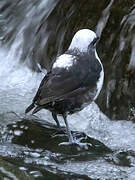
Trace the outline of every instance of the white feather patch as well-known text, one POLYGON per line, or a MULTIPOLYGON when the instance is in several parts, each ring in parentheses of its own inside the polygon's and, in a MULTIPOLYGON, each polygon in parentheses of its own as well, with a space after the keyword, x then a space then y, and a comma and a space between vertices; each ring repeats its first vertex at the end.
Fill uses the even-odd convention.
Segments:
POLYGON ((68 69, 71 65, 72 67, 74 60, 75 62, 75 56, 68 54, 64 54, 60 56, 55 60, 57 61, 53 64, 53 68, 67 68, 68 69))

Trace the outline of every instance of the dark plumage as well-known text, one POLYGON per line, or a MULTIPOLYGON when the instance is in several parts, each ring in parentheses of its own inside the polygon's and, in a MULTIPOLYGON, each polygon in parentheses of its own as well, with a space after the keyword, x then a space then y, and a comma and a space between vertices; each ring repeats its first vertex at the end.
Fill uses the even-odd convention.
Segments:
MULTIPOLYGON (((66 118, 68 114, 71 114, 81 110, 87 105, 91 103, 98 94, 100 90, 98 88, 97 83, 101 77, 101 72, 103 69, 99 59, 95 54, 96 50, 95 50, 97 39, 95 33, 89 30, 85 29, 80 31, 79 30, 77 35, 73 39, 69 48, 65 53, 65 54, 57 58, 56 61, 52 67, 51 71, 47 73, 43 79, 35 96, 31 105, 25 110, 26 114, 34 108, 33 114, 43 109, 47 109, 51 111, 52 115, 58 126, 60 126, 56 115, 62 115, 65 122, 70 143, 74 143, 74 140, 69 129, 67 120, 66 118), (79 45, 74 45, 74 41, 81 35, 84 30, 88 32, 88 34, 93 33, 92 35, 93 37, 87 42, 84 46, 87 46, 86 50, 79 49, 79 45), (64 66, 61 62, 65 62, 64 66)), ((102 81, 101 84, 102 86, 102 81)))

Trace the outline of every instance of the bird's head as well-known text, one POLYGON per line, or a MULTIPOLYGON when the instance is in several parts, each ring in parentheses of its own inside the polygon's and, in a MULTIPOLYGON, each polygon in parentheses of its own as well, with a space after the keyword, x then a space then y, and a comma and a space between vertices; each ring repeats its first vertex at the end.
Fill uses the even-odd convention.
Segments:
POLYGON ((89 48, 90 49, 95 49, 96 47, 96 45, 99 39, 99 37, 97 37, 96 33, 91 30, 87 29, 81 29, 83 30, 79 30, 78 33, 77 31, 73 38, 69 47, 69 50, 77 49, 81 52, 87 52, 89 48))

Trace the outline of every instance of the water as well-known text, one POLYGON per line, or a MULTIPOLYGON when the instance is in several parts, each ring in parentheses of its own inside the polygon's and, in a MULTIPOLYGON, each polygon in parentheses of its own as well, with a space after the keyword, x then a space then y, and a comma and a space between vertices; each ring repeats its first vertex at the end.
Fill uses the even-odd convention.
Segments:
POLYGON ((67 3, 52 0, 48 1, 15 0, 11 3, 9 0, 3 1, 0 2, 0 38, 1 42, 0 51, 0 129, 0 179, 17 179, 21 180, 34 179, 42 180, 47 179, 94 179, 104 179, 113 180, 117 179, 130 180, 135 180, 135 126, 134 122, 135 118, 135 112, 134 99, 135 95, 134 84, 134 50, 135 46, 134 39, 134 22, 135 2, 133 1, 128 4, 121 1, 85 1, 68 1, 67 3), (101 39, 98 46, 99 55, 104 65, 105 73, 105 81, 103 89, 98 99, 97 104, 93 103, 82 111, 73 115, 68 117, 69 124, 74 134, 78 137, 84 137, 86 142, 90 144, 89 149, 83 149, 60 146, 59 143, 67 141, 67 137, 65 133, 64 123, 61 117, 59 117, 63 130, 59 132, 49 112, 44 110, 34 116, 30 115, 25 116, 24 111, 27 106, 31 101, 43 77, 46 72, 45 68, 49 69, 57 54, 62 53, 67 48, 74 33, 78 29, 87 27, 95 30, 101 39))

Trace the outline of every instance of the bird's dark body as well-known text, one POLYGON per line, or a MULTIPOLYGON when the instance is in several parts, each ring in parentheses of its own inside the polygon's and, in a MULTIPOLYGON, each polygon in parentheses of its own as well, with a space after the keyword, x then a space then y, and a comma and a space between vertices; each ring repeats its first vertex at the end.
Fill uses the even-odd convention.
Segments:
POLYGON ((59 128, 61 127, 58 119, 56 115, 62 115, 66 126, 66 131, 68 136, 69 142, 67 142, 62 145, 75 144, 85 146, 86 143, 83 144, 79 138, 78 140, 74 137, 73 137, 68 124, 67 117, 68 114, 72 114, 83 109, 86 106, 96 99, 102 87, 104 75, 103 67, 98 56, 96 52, 96 45, 99 39, 96 34, 92 31, 88 29, 82 29, 77 32, 74 36, 68 49, 65 53, 57 57, 55 62, 52 67, 51 71, 47 73, 43 79, 35 96, 32 103, 25 111, 26 114, 33 109, 33 114, 43 109, 47 109, 52 112, 52 116, 56 123, 59 128))
POLYGON ((74 56, 74 62, 72 66, 67 68, 60 68, 58 67, 54 68, 49 72, 46 75, 42 81, 36 95, 35 96, 33 100, 33 102, 26 110, 28 113, 31 109, 35 108, 33 112, 34 113, 42 109, 47 109, 51 111, 53 113, 61 115, 66 114, 71 114, 82 109, 87 105, 91 103, 91 102, 94 98, 97 92, 97 83, 100 77, 100 73, 102 69, 102 67, 95 55, 95 51, 94 51, 90 49, 88 52, 79 52, 78 50, 65 52, 65 54, 69 54, 74 56))

